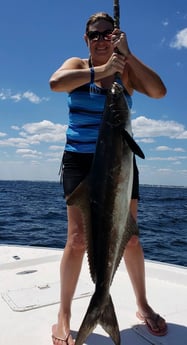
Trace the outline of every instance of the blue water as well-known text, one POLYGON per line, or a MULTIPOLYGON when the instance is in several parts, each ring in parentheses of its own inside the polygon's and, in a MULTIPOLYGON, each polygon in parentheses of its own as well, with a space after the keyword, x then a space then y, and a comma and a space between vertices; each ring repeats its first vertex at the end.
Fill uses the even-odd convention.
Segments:
MULTIPOLYGON (((0 181, 0 244, 10 244, 64 248, 66 237, 67 222, 66 213, 66 206, 63 197, 62 186, 57 182, 6 181, 0 181)), ((187 266, 187 188, 173 187, 145 186, 140 186, 140 191, 141 199, 139 203, 139 215, 138 220, 140 231, 140 236, 146 259, 155 260, 187 266)))

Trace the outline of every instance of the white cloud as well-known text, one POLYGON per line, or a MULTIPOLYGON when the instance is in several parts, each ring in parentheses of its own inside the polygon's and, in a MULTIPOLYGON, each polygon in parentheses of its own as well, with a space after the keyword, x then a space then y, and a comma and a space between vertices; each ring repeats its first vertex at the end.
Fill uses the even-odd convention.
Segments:
POLYGON ((179 161, 177 161, 172 164, 175 165, 178 166, 176 165, 181 165, 181 162, 179 161))
POLYGON ((186 151, 182 148, 174 148, 173 151, 178 152, 184 152, 186 151))
POLYGON ((0 93, 0 100, 12 100, 16 102, 19 102, 25 99, 32 103, 37 104, 41 103, 43 101, 48 101, 48 98, 44 97, 40 97, 33 92, 28 90, 22 93, 14 93, 9 89, 2 89, 0 93))
POLYGON ((63 142, 65 141, 67 125, 56 124, 52 122, 47 120, 42 120, 44 121, 34 123, 30 123, 26 124, 21 128, 23 128, 25 132, 20 132, 21 136, 27 137, 28 139, 33 141, 36 142, 63 142))
POLYGON ((135 136, 135 137, 144 138, 156 137, 163 136, 168 137, 174 139, 187 139, 187 132, 182 124, 178 123, 174 121, 154 120, 154 119, 147 118, 144 116, 140 116, 133 120, 132 119, 133 132, 135 136))
POLYGON ((18 131, 16 130, 20 130, 21 129, 17 126, 14 125, 10 127, 13 128, 11 129, 18 131))
POLYGON ((158 169, 158 171, 163 173, 167 173, 172 171, 172 169, 166 168, 160 168, 162 169, 158 169))
POLYGON ((37 104, 42 102, 44 99, 45 101, 49 99, 43 97, 41 98, 32 92, 31 91, 27 91, 22 94, 22 98, 24 98, 28 100, 32 103, 33 103, 37 104))
POLYGON ((51 161, 56 161, 60 162, 60 160, 62 156, 62 150, 59 152, 55 152, 51 153, 53 152, 47 153, 46 154, 45 156, 49 159, 46 160, 51 161))
POLYGON ((185 152, 185 150, 184 149, 179 147, 175 148, 172 148, 167 146, 158 146, 157 148, 156 146, 156 151, 168 151, 181 152, 185 152))
POLYGON ((152 138, 142 138, 144 139, 140 139, 136 141, 141 142, 147 144, 153 143, 156 141, 152 138))
POLYGON ((187 48, 187 28, 183 28, 185 29, 180 30, 176 35, 172 41, 170 45, 170 47, 178 49, 185 48, 187 48))
POLYGON ((4 92, 3 89, 0 93, 0 100, 6 100, 9 96, 8 97, 7 92, 4 92))
POLYGON ((157 148, 156 146, 156 151, 166 151, 171 149, 167 146, 158 146, 157 148))
POLYGON ((36 151, 38 150, 24 149, 18 149, 16 152, 16 153, 21 155, 24 158, 40 158, 42 156, 42 152, 36 151))
POLYGON ((147 160, 152 161, 170 161, 187 160, 187 156, 170 156, 168 157, 148 157, 147 160))
POLYGON ((9 96, 8 94, 6 99, 10 99, 16 101, 14 102, 18 102, 21 101, 22 97, 23 96, 19 93, 15 94, 12 95, 10 92, 9 96))
POLYGON ((169 22, 167 18, 163 20, 162 23, 163 26, 168 26, 169 24, 169 22))
POLYGON ((14 137, 0 140, 0 146, 11 147, 26 148, 30 146, 31 145, 36 145, 42 143, 48 143, 59 142, 63 144, 65 142, 67 125, 56 124, 50 121, 44 120, 43 121, 35 123, 28 123, 22 126, 22 131, 19 132, 19 137, 14 137))
POLYGON ((161 46, 164 45, 164 44, 166 40, 166 38, 164 36, 161 40, 160 44, 161 46))
POLYGON ((31 134, 41 133, 41 132, 45 133, 51 131, 55 132, 59 130, 58 129, 61 131, 63 126, 60 124, 54 124, 53 122, 46 120, 44 120, 40 122, 30 123, 24 124, 22 128, 27 132, 31 134))
POLYGON ((187 131, 183 131, 178 135, 177 139, 187 139, 187 131))
POLYGON ((49 150, 55 151, 59 151, 60 149, 60 151, 65 147, 63 146, 53 145, 49 147, 49 150))
POLYGON ((9 139, 0 140, 0 146, 5 147, 28 147, 29 145, 29 144, 27 140, 22 138, 7 138, 9 139))
POLYGON ((35 151, 37 150, 25 149, 17 149, 16 152, 20 154, 41 154, 41 152, 35 151))
MULTIPOLYGON (((22 126, 11 126, 15 131, 11 131, 12 137, 4 135, 0 138, 0 144, 1 148, 5 147, 4 152, 0 155, 3 163, 6 159, 6 164, 1 164, 1 169, 0 174, 2 179, 26 179, 58 179, 58 172, 66 138, 66 132, 67 126, 47 120, 42 120, 44 121, 27 123, 22 126), (10 151, 6 148, 10 146, 10 151), (8 163, 7 159, 12 161, 8 163)), ((152 151, 152 157, 146 156, 146 163, 141 163, 139 167, 141 174, 141 183, 159 183, 160 180, 164 184, 175 184, 186 185, 186 170, 185 170, 187 158, 185 147, 177 145, 174 139, 171 145, 171 141, 166 142, 166 145, 158 146, 159 144, 154 145, 157 153, 155 158, 152 151), (181 177, 176 180, 176 175, 181 177), (159 173, 158 168, 163 169, 159 173), (178 175, 176 173, 178 170, 178 175)), ((164 136, 172 139, 187 138, 187 132, 183 125, 174 121, 163 120, 156 120, 141 116, 132 120, 134 134, 138 137, 138 140, 146 144, 151 144, 157 141, 156 137, 164 136)))
POLYGON ((140 182, 144 184, 165 185, 186 186, 187 176, 187 170, 179 168, 177 170, 178 165, 175 164, 175 162, 172 162, 172 166, 170 167, 166 165, 167 166, 160 166, 159 167, 160 163, 158 163, 158 166, 154 165, 147 164, 144 169, 144 166, 139 166, 140 172, 141 172, 140 177, 140 182))
POLYGON ((4 137, 8 134, 2 132, 0 132, 0 137, 4 137))
MULTIPOLYGON (((35 145, 43 143, 57 143, 57 145, 51 145, 48 149, 55 151, 61 151, 66 139, 66 133, 67 125, 63 125, 46 120, 40 122, 28 123, 24 125, 20 128, 16 126, 12 126, 13 129, 17 130, 21 129, 18 137, 3 138, 6 134, 1 132, 0 137, 2 137, 0 141, 0 146, 11 147, 23 148, 27 148, 31 145, 35 145)), ((133 120, 132 119, 133 132, 138 141, 148 144, 155 142, 154 138, 162 136, 168 137, 172 139, 187 139, 187 132, 182 124, 178 123, 174 121, 156 120, 140 116, 133 120)), ((175 150, 179 152, 183 152, 183 148, 176 148, 175 150)))
POLYGON ((179 60, 177 63, 176 61, 176 66, 179 68, 183 66, 183 65, 179 60))

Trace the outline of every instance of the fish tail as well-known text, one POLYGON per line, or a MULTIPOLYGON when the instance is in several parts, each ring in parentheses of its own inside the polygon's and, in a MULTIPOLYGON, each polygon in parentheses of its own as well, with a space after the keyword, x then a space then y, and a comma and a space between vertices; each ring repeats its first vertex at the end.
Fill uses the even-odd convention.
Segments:
POLYGON ((98 300, 96 293, 95 292, 91 300, 87 311, 80 328, 77 335, 75 343, 75 345, 82 345, 87 337, 90 335, 97 325, 98 324, 100 324, 103 328, 110 336, 115 344, 116 345, 120 345, 120 335, 118 323, 115 312, 113 303, 110 295, 109 295, 102 308, 101 303, 102 302, 98 300))
POLYGON ((109 294, 108 301, 108 302, 105 307, 104 311, 101 315, 99 323, 110 336, 115 344, 118 345, 120 345, 121 340, 120 337, 119 327, 115 312, 115 311, 111 296, 109 294))

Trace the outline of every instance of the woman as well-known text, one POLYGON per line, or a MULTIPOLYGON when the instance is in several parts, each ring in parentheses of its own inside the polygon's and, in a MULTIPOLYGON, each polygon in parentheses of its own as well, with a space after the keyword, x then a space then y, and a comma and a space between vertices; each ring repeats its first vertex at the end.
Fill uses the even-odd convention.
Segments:
MULTIPOLYGON (((111 85, 115 79, 116 72, 120 73, 129 105, 131 107, 131 96, 134 90, 154 98, 162 98, 166 93, 166 88, 158 75, 134 56, 128 46, 126 35, 118 29, 114 29, 114 20, 107 13, 97 13, 89 18, 86 27, 86 32, 84 36, 90 54, 89 58, 82 59, 77 57, 70 58, 51 76, 50 85, 52 91, 67 92, 69 105, 69 126, 67 132, 67 139, 62 164, 62 174, 65 198, 69 195, 85 177, 89 173, 94 152, 106 95, 106 91, 111 85)), ((52 337, 54 345, 64 344, 73 345, 74 342, 70 333, 71 303, 78 279, 85 250, 82 219, 80 210, 74 206, 67 206, 68 226, 68 234, 60 269, 61 281, 61 300, 57 323, 52 328, 52 337)), ((156 335, 165 335, 167 331, 167 326, 164 319, 153 311, 146 300, 144 258, 142 248, 137 237, 133 236, 126 247, 124 254, 125 263, 134 289, 138 310, 136 316, 147 324, 149 330, 156 335)), ((131 212, 136 221, 137 217, 138 195, 138 171, 135 163, 134 168, 134 178, 131 205, 131 212)))

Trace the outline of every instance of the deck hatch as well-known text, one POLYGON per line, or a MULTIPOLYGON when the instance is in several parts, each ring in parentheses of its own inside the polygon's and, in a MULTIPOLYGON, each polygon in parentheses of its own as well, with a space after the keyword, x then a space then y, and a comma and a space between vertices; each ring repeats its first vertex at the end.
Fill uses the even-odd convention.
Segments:
MULTIPOLYGON (((41 285, 39 284, 31 287, 12 290, 8 290, 0 294, 2 297, 13 311, 21 312, 43 307, 59 303, 60 287, 60 282, 53 282, 51 283, 47 282, 41 285)), ((93 291, 93 285, 87 281, 81 279, 77 287, 75 294, 74 299, 78 299, 87 297, 92 295, 93 291)))

